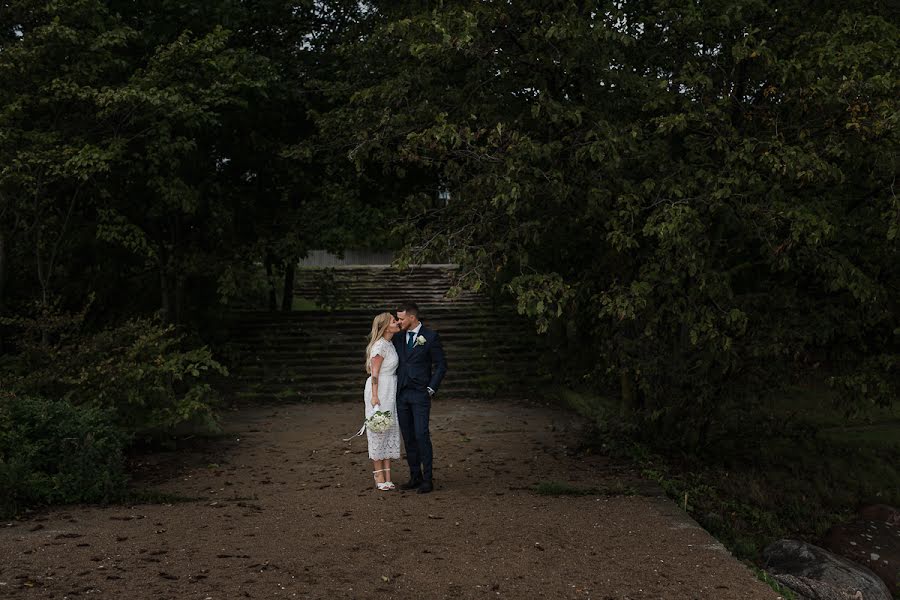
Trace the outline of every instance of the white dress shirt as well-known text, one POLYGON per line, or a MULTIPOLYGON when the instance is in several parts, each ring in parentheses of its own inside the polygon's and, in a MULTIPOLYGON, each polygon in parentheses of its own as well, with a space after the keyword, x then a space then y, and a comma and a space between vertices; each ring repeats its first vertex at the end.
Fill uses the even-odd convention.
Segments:
POLYGON ((409 336, 410 333, 414 334, 414 337, 418 337, 420 331, 422 327, 422 323, 420 321, 419 324, 413 329, 407 331, 406 334, 405 341, 408 346, 409 336))

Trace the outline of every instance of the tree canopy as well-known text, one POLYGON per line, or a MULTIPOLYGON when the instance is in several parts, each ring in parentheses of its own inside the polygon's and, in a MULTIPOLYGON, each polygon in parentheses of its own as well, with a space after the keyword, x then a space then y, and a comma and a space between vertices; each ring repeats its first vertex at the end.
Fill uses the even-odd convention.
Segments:
POLYGON ((359 239, 378 214, 361 202, 358 179, 344 156, 330 154, 317 140, 311 114, 325 99, 311 87, 318 71, 327 68, 330 41, 353 16, 345 11, 322 11, 318 4, 181 2, 122 3, 87 0, 63 3, 23 0, 5 3, 0 18, 0 149, 0 282, 0 304, 24 306, 34 298, 44 308, 58 301, 77 307, 90 292, 100 293, 99 307, 115 311, 124 300, 138 314, 156 307, 166 320, 184 322, 234 294, 235 269, 263 261, 285 267, 312 248, 341 249, 359 239))
POLYGON ((169 321, 185 322, 233 299, 249 271, 264 263, 271 278, 284 274, 288 291, 296 258, 313 248, 333 249, 396 240, 405 243, 403 262, 450 261, 461 264, 464 286, 505 290, 542 331, 564 332, 571 351, 562 376, 615 386, 625 405, 656 422, 701 424, 688 434, 702 438, 704 422, 731 401, 746 402, 803 377, 827 378, 857 402, 889 404, 897 395, 900 202, 896 190, 900 48, 897 10, 890 2, 819 2, 628 0, 613 2, 216 2, 128 2, 11 0, 2 4, 0 26, 0 311, 45 309, 58 303, 79 309, 92 292, 104 317, 157 310, 169 321))
POLYGON ((583 360, 567 366, 574 378, 587 373, 617 385, 624 401, 660 423, 694 413, 687 435, 702 437, 706 419, 730 400, 747 401, 804 376, 827 377, 858 402, 890 403, 897 394, 900 279, 900 203, 896 190, 900 50, 897 12, 887 3, 705 2, 667 1, 501 3, 497 2, 375 3, 366 37, 346 42, 344 67, 333 76, 344 95, 321 124, 331 137, 347 139, 357 164, 378 163, 397 176, 420 168, 451 191, 449 207, 418 215, 410 259, 447 257, 463 265, 468 285, 504 285, 542 330, 568 322, 571 343, 583 360))

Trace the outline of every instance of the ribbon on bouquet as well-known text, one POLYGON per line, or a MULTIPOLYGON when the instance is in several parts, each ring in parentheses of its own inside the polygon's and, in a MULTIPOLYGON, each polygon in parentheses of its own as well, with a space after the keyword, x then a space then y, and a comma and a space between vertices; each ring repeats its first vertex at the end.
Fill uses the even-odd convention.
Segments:
POLYGON ((364 422, 362 426, 357 433, 353 435, 348 438, 343 439, 344 442, 348 442, 352 440, 356 437, 362 436, 365 432, 366 428, 366 423, 364 422))
MULTIPOLYGON (((348 438, 343 439, 344 442, 348 442, 352 440, 356 437, 362 436, 366 432, 367 424, 367 420, 364 420, 363 424, 359 430, 356 434, 352 435, 348 438)), ((374 406, 376 413, 380 408, 380 403, 374 406)))

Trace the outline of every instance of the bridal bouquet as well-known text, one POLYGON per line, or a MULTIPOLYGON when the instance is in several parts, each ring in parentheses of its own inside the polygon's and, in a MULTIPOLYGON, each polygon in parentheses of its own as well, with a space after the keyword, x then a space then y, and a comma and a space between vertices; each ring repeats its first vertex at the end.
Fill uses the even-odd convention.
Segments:
POLYGON ((390 411, 379 411, 374 412, 365 422, 366 428, 374 433, 382 433, 388 430, 391 426, 393 422, 393 418, 390 411))
POLYGON ((344 438, 343 441, 347 442, 352 440, 353 438, 361 436, 368 430, 374 433, 382 433, 388 430, 391 426, 393 422, 393 418, 390 411, 386 411, 376 410, 369 418, 365 420, 362 426, 357 433, 348 438, 344 438))

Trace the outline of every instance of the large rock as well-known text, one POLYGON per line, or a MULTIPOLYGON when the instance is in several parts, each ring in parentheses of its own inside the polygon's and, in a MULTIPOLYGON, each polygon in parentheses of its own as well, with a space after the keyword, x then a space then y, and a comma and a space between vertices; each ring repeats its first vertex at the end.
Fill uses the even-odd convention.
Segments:
POLYGON ((884 505, 873 505, 860 510, 860 519, 850 523, 838 525, 830 529, 823 540, 823 546, 829 550, 867 567, 881 578, 893 594, 900 595, 900 511, 884 505))
POLYGON ((770 544, 763 552, 766 563, 765 568, 772 573, 774 578, 794 591, 802 598, 810 600, 892 600, 891 594, 880 578, 868 569, 822 548, 805 542, 785 539, 770 544))

